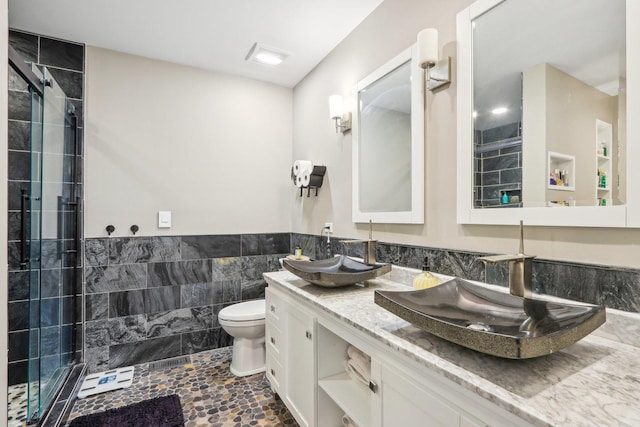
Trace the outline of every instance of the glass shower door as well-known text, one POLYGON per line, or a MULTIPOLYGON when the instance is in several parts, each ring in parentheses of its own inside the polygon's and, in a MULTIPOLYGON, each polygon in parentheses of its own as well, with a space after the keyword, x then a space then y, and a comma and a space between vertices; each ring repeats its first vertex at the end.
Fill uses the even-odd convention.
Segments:
POLYGON ((30 318, 29 408, 28 419, 32 420, 40 417, 54 399, 74 361, 73 326, 75 322, 75 292, 69 297, 69 289, 76 286, 77 253, 75 179, 76 158, 75 154, 75 126, 72 106, 68 101, 66 95, 45 67, 42 75, 46 84, 42 96, 32 109, 31 180, 30 260, 29 265, 31 273, 30 318))

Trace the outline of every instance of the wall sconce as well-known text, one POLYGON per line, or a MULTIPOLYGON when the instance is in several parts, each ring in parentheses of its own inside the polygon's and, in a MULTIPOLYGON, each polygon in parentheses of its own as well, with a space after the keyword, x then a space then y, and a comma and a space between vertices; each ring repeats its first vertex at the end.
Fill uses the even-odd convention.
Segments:
POLYGON ((340 131, 344 134, 351 130, 351 112, 343 113, 343 101, 342 96, 337 94, 329 96, 329 106, 330 118, 335 121, 336 133, 340 131))
POLYGON ((428 89, 433 91, 438 88, 450 84, 451 80, 451 57, 441 60, 439 59, 438 38, 438 31, 434 28, 428 28, 419 32, 417 39, 418 62, 421 67, 426 70, 425 75, 428 89))

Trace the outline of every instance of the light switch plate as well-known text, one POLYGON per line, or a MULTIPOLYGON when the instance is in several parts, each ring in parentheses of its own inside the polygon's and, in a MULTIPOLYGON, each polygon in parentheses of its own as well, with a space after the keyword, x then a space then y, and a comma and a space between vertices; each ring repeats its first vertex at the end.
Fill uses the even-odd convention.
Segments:
POLYGON ((159 211, 158 214, 158 227, 161 228, 170 228, 171 226, 171 211, 159 211))

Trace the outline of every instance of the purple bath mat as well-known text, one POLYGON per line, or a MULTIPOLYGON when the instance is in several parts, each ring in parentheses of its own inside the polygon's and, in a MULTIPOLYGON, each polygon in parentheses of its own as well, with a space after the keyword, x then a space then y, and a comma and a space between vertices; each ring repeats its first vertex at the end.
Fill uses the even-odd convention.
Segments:
POLYGON ((82 416, 74 419, 70 422, 69 427, 180 427, 184 427, 184 421, 182 409, 179 397, 176 395, 171 395, 147 400, 130 405, 93 414, 82 416))

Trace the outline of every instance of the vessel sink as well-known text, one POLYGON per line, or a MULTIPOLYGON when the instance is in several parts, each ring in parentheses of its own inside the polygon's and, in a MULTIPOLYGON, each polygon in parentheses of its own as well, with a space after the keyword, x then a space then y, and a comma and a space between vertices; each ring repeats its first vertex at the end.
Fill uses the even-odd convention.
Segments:
POLYGON ((606 313, 604 307, 594 305, 563 303, 518 297, 456 278, 435 287, 423 290, 401 291, 388 291, 376 290, 374 296, 375 303, 420 328, 444 339, 478 351, 500 357, 515 359, 533 358, 555 352, 576 342, 596 329, 606 321, 606 313))
POLYGON ((362 282, 373 279, 381 275, 391 271, 391 264, 378 263, 373 265, 368 264, 355 260, 344 255, 340 255, 329 259, 316 261, 301 261, 286 259, 282 260, 284 268, 301 278, 311 283, 325 287, 337 287, 349 285, 362 282))

